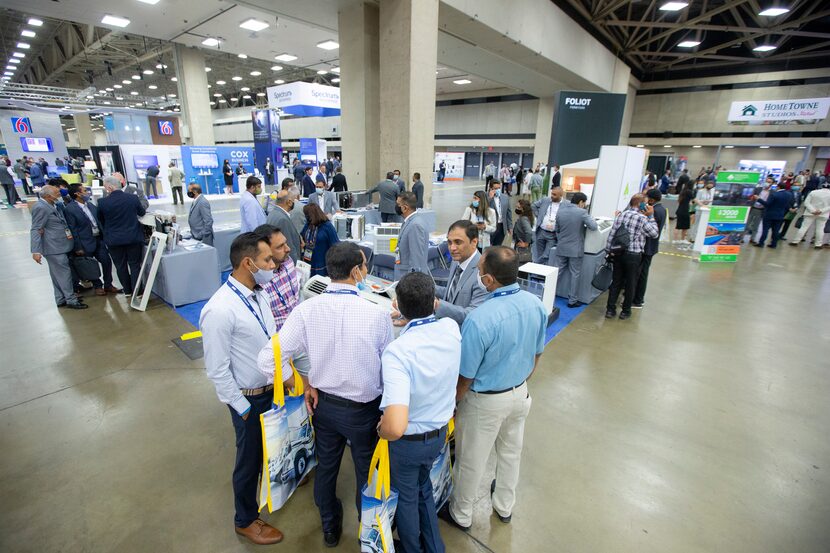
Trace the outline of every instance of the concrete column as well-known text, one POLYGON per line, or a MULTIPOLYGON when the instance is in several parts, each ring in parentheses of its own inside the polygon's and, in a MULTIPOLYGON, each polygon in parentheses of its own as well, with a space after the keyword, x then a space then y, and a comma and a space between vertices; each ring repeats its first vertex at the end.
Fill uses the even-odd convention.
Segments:
POLYGON ((555 101, 555 97, 541 97, 539 100, 533 157, 534 161, 534 167, 539 162, 543 161, 549 164, 552 160, 547 159, 550 153, 555 101))
POLYGON ((184 145, 214 145, 215 143, 208 85, 205 61, 200 51, 177 43, 173 49, 182 119, 182 136, 184 145))
POLYGON ((420 172, 425 186, 425 206, 431 203, 434 150, 438 16, 439 0, 381 0, 380 5, 380 173, 399 168, 410 184, 413 172, 420 172))
POLYGON ((615 64, 611 92, 623 94, 627 94, 619 140, 619 144, 627 146, 636 98, 636 88, 631 85, 631 71, 629 66, 622 61, 618 59, 615 64))
POLYGON ((380 144, 379 47, 378 31, 379 27, 379 11, 377 6, 365 3, 361 0, 350 4, 343 4, 338 16, 340 65, 341 71, 341 141, 343 170, 351 187, 356 190, 374 186, 381 179, 379 155, 380 144))
POLYGON ((75 114, 73 117, 77 135, 79 146, 79 148, 88 148, 95 144, 89 114, 75 114))

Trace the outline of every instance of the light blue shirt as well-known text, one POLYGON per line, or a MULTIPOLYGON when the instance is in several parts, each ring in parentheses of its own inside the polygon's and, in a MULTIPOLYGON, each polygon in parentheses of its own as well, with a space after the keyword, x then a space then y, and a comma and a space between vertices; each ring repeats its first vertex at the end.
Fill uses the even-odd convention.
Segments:
POLYGON ((462 344, 460 375, 473 380, 471 388, 475 392, 504 390, 519 385, 529 377, 534 367, 535 355, 543 353, 547 322, 547 313, 541 301, 531 293, 520 290, 518 283, 495 290, 484 303, 467 315, 461 328, 462 344))
POLYGON ((382 356, 383 397, 380 405, 381 410, 390 405, 405 405, 409 407, 408 417, 409 421, 405 434, 418 434, 442 428, 452 418, 455 407, 455 395, 462 349, 460 333, 456 321, 446 318, 437 320, 433 317, 412 320, 401 332, 400 336, 386 347, 382 356))
POLYGON ((241 194, 240 201, 241 233, 250 232, 266 222, 265 213, 257 198, 247 190, 241 194))

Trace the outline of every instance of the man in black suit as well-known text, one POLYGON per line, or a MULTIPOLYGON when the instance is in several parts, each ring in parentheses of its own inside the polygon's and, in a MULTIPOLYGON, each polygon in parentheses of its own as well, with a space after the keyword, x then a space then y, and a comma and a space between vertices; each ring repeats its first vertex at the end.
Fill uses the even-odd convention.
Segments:
POLYGON ((654 211, 653 215, 658 228, 658 235, 656 238, 646 237, 643 253, 640 264, 640 269, 632 306, 633 308, 640 309, 644 306, 644 298, 646 291, 649 271, 652 260, 659 250, 659 237, 666 222, 667 214, 665 207, 661 204, 662 194, 658 189, 654 188, 649 190, 646 194, 647 204, 653 207, 654 211))
POLYGON ((274 166, 272 162, 270 157, 267 157, 265 163, 264 168, 264 172, 266 179, 266 185, 274 185, 274 166))
POLYGON ((343 192, 348 191, 348 188, 346 178, 342 173, 342 167, 338 166, 335 169, 335 174, 332 181, 331 192, 343 192))
POLYGON ((98 216, 106 243, 115 266, 120 281, 127 296, 131 296, 135 290, 140 272, 144 239, 143 229, 138 219, 146 212, 136 195, 123 193, 121 180, 117 177, 112 175, 104 178, 103 184, 109 194, 98 202, 98 216))
POLYGON ((549 190, 554 188, 561 187, 561 176, 560 169, 558 165, 554 165, 553 170, 551 175, 550 184, 549 190))
POLYGON ((113 286, 112 271, 112 264, 107 247, 103 240, 97 207, 89 201, 90 197, 89 191, 80 184, 69 184, 69 194, 72 200, 65 208, 65 217, 74 238, 74 252, 76 256, 94 257, 101 264, 103 282, 99 279, 93 282, 96 295, 102 296, 108 293, 116 294, 122 291, 113 286))
POLYGON ((513 228, 512 211, 510 208, 510 201, 508 197, 502 195, 502 183, 498 180, 492 180, 490 184, 490 188, 488 196, 490 207, 496 211, 496 230, 491 236, 491 245, 496 246, 502 245, 505 237, 511 233, 513 228))
POLYGON ((420 172, 415 172, 413 175, 413 179, 412 192, 415 193, 417 203, 416 207, 420 209, 424 208, 424 186, 420 179, 421 179, 420 172))
POLYGON ((313 166, 310 166, 305 168, 304 176, 302 178, 302 190, 303 196, 307 198, 312 194, 316 192, 315 180, 312 177, 313 166))

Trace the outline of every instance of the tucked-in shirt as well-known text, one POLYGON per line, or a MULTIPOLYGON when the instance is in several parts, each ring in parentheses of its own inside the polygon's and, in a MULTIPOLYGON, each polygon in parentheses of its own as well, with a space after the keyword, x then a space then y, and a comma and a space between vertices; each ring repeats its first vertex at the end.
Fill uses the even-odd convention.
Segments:
MULTIPOLYGON (((276 326, 265 295, 261 290, 254 292, 231 276, 227 278, 249 302, 254 312, 248 309, 245 302, 225 282, 203 308, 200 318, 200 329, 203 335, 204 358, 207 376, 213 381, 219 399, 230 406, 242 416, 249 408, 251 403, 241 394, 241 389, 259 388, 273 383, 274 364, 269 372, 259 371, 257 364, 258 356, 263 347, 270 346, 270 336, 276 333, 276 326), (265 325, 265 332, 259 320, 265 325)), ((291 378, 291 370, 283 373, 285 379, 291 378)))
POLYGON ((561 202, 551 202, 545 214, 541 225, 544 230, 553 231, 555 227, 556 218, 561 202))
POLYGON ((657 224, 653 217, 651 218, 647 217, 637 209, 629 208, 616 217, 609 233, 606 249, 610 250, 616 233, 619 227, 623 224, 626 226, 629 236, 629 246, 627 252, 632 253, 643 253, 646 236, 653 238, 657 238, 659 233, 657 224))
POLYGON ((502 222, 501 219, 501 201, 499 196, 494 196, 494 208, 496 215, 496 222, 497 224, 502 222))
POLYGON ((277 331, 281 329, 289 314, 300 302, 300 284, 295 265, 291 257, 287 257, 278 268, 271 282, 263 286, 263 290, 267 295, 271 311, 274 317, 277 331))
POLYGON ((265 212, 257 199, 252 193, 246 190, 240 197, 241 233, 250 232, 266 222, 265 212))
POLYGON ((461 337, 458 326, 453 320, 448 318, 436 320, 434 316, 423 319, 414 319, 402 330, 400 336, 387 347, 382 356, 383 397, 381 403, 381 410, 390 405, 405 405, 409 407, 408 422, 405 434, 416 434, 442 428, 453 415, 455 407, 455 394, 461 356, 461 337))
POLYGON ((527 379, 533 371, 536 355, 542 353, 544 348, 547 322, 547 313, 541 301, 531 293, 519 289, 518 283, 494 291, 484 303, 467 315, 461 329, 462 347, 460 375, 473 380, 471 388, 475 392, 504 390, 519 385, 527 379), (520 290, 507 296, 499 293, 520 290))
MULTIPOLYGON (((358 292, 355 286, 332 283, 327 287, 327 292, 303 302, 294 309, 284 323, 280 332, 284 372, 290 372, 288 360, 306 353, 310 359, 309 382, 312 387, 342 398, 363 403, 369 402, 381 395, 381 355, 393 338, 390 313, 361 297, 350 293, 330 293, 341 290, 358 292)), ((273 351, 269 346, 260 351, 259 364, 261 371, 273 370, 273 351)))

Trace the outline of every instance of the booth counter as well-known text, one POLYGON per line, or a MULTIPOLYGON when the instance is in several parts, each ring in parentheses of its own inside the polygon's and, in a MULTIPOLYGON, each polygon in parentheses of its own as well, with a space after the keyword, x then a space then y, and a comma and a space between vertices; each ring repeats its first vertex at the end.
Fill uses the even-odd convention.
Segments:
POLYGON ((219 272, 205 268, 214 268, 218 265, 216 248, 202 244, 189 248, 178 245, 173 252, 166 252, 162 255, 160 265, 153 284, 153 292, 174 307, 209 299, 221 285, 219 272))

